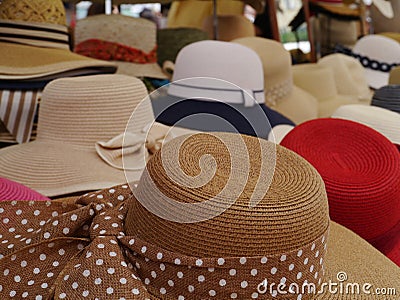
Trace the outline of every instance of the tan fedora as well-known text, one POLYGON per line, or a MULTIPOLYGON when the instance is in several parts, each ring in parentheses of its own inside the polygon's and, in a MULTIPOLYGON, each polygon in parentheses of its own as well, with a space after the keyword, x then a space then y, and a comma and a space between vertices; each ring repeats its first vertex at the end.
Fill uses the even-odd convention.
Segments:
POLYGON ((253 49, 258 55, 262 61, 264 73, 264 88, 266 105, 271 108, 279 112, 292 120, 298 124, 311 119, 318 117, 318 103, 315 97, 310 94, 293 83, 290 54, 281 44, 273 40, 257 37, 248 37, 234 40, 232 42, 240 44, 253 49))
POLYGON ((113 61, 118 67, 117 73, 139 77, 148 77, 164 79, 168 77, 162 72, 161 68, 157 63, 156 23, 142 18, 135 18, 118 14, 111 15, 98 15, 92 16, 79 20, 76 25, 74 33, 74 51, 80 54, 100 59, 113 61))
MULTIPOLYGON (((238 38, 255 36, 255 28, 252 22, 242 15, 220 15, 215 19, 217 19, 218 29, 218 40, 225 41, 230 41, 238 38)), ((212 14, 204 19, 203 24, 203 30, 208 33, 209 38, 212 39, 214 38, 214 26, 215 18, 212 14)))
MULTIPOLYGON (((308 162, 290 150, 253 137, 225 133, 188 135, 174 139, 153 156, 137 186, 127 184, 85 195, 74 202, 0 202, 2 236, 0 238, 2 293, 20 298, 24 295, 39 295, 44 299, 171 299, 298 299, 317 300, 382 299, 374 292, 379 288, 400 289, 400 269, 360 237, 329 219, 327 196, 322 178, 308 162), (211 213, 216 215, 203 221, 186 223, 181 221, 211 213), (248 167, 237 172, 234 165, 242 163, 247 156, 248 167), (268 191, 264 190, 266 177, 271 181, 268 191), (269 159, 262 164, 260 157, 267 158, 276 157, 275 163, 269 159), (168 220, 148 210, 172 218, 168 220), (39 217, 24 221, 33 215, 39 217), (224 189, 232 184, 235 188, 224 189)), ((383 299, 398 299, 398 295, 388 294, 383 299)))
POLYGON ((301 64, 292 66, 294 83, 314 96, 318 101, 318 117, 329 117, 336 109, 342 105, 351 104, 358 104, 359 102, 358 97, 350 95, 343 95, 339 94, 336 86, 334 73, 332 68, 327 67, 316 64, 308 63, 310 64, 301 64))
POLYGON ((138 78, 122 75, 97 75, 54 80, 45 87, 42 95, 36 140, 29 143, 7 147, 0 150, 0 176, 19 182, 47 196, 51 197, 88 190, 94 190, 125 182, 127 176, 138 179, 145 165, 146 158, 166 132, 165 128, 156 127, 150 144, 147 136, 149 124, 154 122, 153 110, 144 84, 138 78), (122 155, 132 157, 126 164, 126 174, 124 174, 122 155), (134 120, 129 121, 134 111, 134 120))
POLYGON ((64 6, 61 0, 35 0, 31 1, 3 0, 0 5, 0 80, 22 80, 26 79, 49 80, 64 76, 83 75, 105 73, 113 73, 117 70, 115 65, 104 61, 89 58, 74 53, 69 50, 69 34, 66 22, 64 6))

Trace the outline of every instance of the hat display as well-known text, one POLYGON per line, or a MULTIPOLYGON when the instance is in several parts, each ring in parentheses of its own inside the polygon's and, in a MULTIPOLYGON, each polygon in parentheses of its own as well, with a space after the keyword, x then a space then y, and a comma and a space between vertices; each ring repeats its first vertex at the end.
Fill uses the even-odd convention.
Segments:
MULTIPOLYGON (((367 283, 374 287, 389 286, 399 290, 400 269, 361 238, 329 219, 327 198, 322 179, 312 166, 293 152, 272 143, 252 137, 221 133, 217 134, 198 134, 174 139, 153 156, 137 186, 122 185, 86 195, 77 200, 75 204, 52 202, 47 206, 39 202, 19 202, 13 207, 10 201, 1 203, 0 208, 6 212, 20 210, 22 214, 1 215, 3 220, 12 218, 12 222, 1 222, 2 232, 0 251, 2 255, 0 269, 4 295, 39 295, 44 298, 74 299, 83 297, 111 299, 272 299, 278 295, 276 288, 269 291, 270 284, 314 284, 315 292, 296 290, 287 299, 359 299, 364 296, 328 292, 328 288, 316 294, 324 282, 342 282, 343 271, 348 282, 367 283), (40 226, 39 219, 34 218, 28 225, 20 221, 35 212, 48 222, 40 226), (216 216, 196 222, 182 222, 189 217, 199 218, 210 213, 216 216), (236 173, 235 164, 242 164, 244 157, 248 158, 248 167, 236 173), (275 165, 271 160, 264 161, 266 168, 262 167, 260 159, 276 155, 275 165), (148 209, 154 209, 159 213, 176 219, 166 219, 152 213, 148 209), (271 184, 266 191, 264 178, 271 184), (250 206, 252 194, 257 202, 250 206), (27 226, 35 229, 27 233, 27 226)), ((386 300, 398 297, 388 295, 386 300)))
POLYGON ((371 106, 363 105, 356 105, 345 105, 338 108, 332 115, 333 118, 345 119, 360 123, 372 128, 379 132, 387 138, 393 143, 400 144, 400 114, 380 107, 371 106))
POLYGON ((357 41, 352 51, 356 58, 358 58, 365 68, 365 73, 368 83, 372 88, 377 89, 388 84, 389 77, 389 73, 393 67, 400 65, 400 44, 396 41, 387 37, 379 35, 366 35, 357 41))
POLYGON ((117 73, 122 74, 139 77, 147 77, 163 79, 167 78, 157 63, 157 54, 156 25, 154 22, 141 18, 136 18, 119 14, 114 14, 110 15, 95 15, 79 20, 76 25, 74 35, 74 40, 75 44, 74 49, 75 52, 83 55, 99 59, 111 61, 118 66, 117 73))
POLYGON ((41 101, 36 141, 0 149, 0 176, 19 182, 47 196, 55 196, 89 190, 94 190, 126 182, 126 176, 121 164, 121 158, 123 154, 132 157, 125 169, 130 178, 138 179, 145 165, 144 159, 150 146, 146 144, 146 133, 148 124, 154 122, 154 117, 150 101, 145 86, 138 78, 122 75, 98 75, 70 78, 64 78, 55 80, 48 84, 43 92, 41 101), (131 115, 135 110, 134 120, 130 121, 131 115), (122 154, 122 146, 126 148, 122 154), (125 142, 122 138, 125 132, 125 142))
POLYGON ((294 121, 297 124, 307 120, 313 119, 318 116, 318 103, 315 97, 293 84, 290 53, 286 51, 282 44, 273 40, 257 37, 249 37, 233 40, 232 42, 242 45, 254 50, 258 55, 262 62, 264 73, 264 90, 266 105, 294 121))
POLYGON ((372 100, 371 105, 381 107, 395 112, 400 113, 400 85, 386 85, 376 90, 373 96, 372 100))
POLYGON ((28 1, 24 0, 5 0, 0 3, 0 80, 49 80, 63 76, 84 75, 106 73, 113 73, 117 70, 114 64, 75 54, 69 50, 69 36, 63 4, 61 0, 53 0, 49 1, 39 0, 28 1))
POLYGON ((218 22, 218 40, 225 41, 229 42, 230 41, 237 38, 255 36, 255 28, 252 22, 243 15, 219 15, 215 18, 213 15, 210 15, 204 19, 203 24, 203 30, 208 33, 208 37, 213 40, 214 36, 214 23, 216 18, 218 22))
POLYGON ((177 56, 180 50, 184 47, 192 43, 208 39, 207 33, 199 29, 195 28, 164 28, 157 31, 157 57, 159 65, 162 66, 165 61, 170 61, 175 62, 177 56))
POLYGON ((357 97, 360 101, 364 101, 370 103, 373 94, 368 85, 365 75, 364 69, 362 65, 358 60, 353 57, 348 56, 340 53, 336 53, 325 56, 318 60, 318 64, 332 69, 334 77, 337 90, 339 94, 344 95, 351 95, 357 97))
POLYGON ((11 200, 50 200, 50 199, 31 189, 23 185, 5 178, 0 177, 0 201, 11 200))
POLYGON ((392 142, 375 130, 362 124, 351 121, 331 118, 333 119, 319 119, 306 122, 296 127, 282 139, 281 145, 290 149, 302 156, 312 164, 321 175, 325 183, 329 204, 329 212, 332 219, 350 229, 371 243, 400 266, 400 157, 397 149, 392 142))
POLYGON ((351 104, 356 104, 360 103, 358 97, 350 95, 342 95, 338 93, 337 86, 335 80, 334 72, 332 68, 317 64, 310 63, 304 64, 295 65, 292 67, 294 83, 301 88, 313 95, 318 101, 318 117, 330 117, 335 110, 342 105, 351 104))

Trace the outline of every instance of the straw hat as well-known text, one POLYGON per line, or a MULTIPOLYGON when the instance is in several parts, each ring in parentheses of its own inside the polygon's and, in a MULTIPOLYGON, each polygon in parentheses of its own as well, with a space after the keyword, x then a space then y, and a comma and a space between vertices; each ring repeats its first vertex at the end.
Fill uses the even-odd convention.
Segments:
POLYGON ((49 80, 62 76, 67 76, 106 73, 113 73, 117 70, 114 64, 89 58, 72 53, 69 49, 69 35, 66 23, 64 6, 61 0, 52 0, 48 1, 40 0, 3 0, 0 4, 0 80, 20 80, 24 79, 49 80))
MULTIPOLYGON (((327 198, 322 179, 312 166, 296 154, 282 147, 253 137, 224 133, 218 134, 201 134, 175 139, 169 143, 149 161, 148 166, 133 194, 127 184, 83 196, 74 204, 31 202, 1 203, 0 208, 3 212, 1 226, 3 235, 0 239, 2 289, 3 295, 39 295, 44 298, 79 299, 83 297, 107 299, 260 299, 283 299, 280 294, 268 292, 269 285, 284 283, 286 293, 290 284, 313 284, 319 289, 323 282, 369 284, 375 287, 392 287, 399 290, 400 269, 354 233, 329 220, 327 198), (189 217, 200 217, 216 213, 216 217, 193 223, 181 223, 189 217), (27 224, 21 224, 21 220, 36 213, 41 218, 34 218, 27 224), (247 156, 248 168, 237 171, 235 164, 242 165, 247 156), (149 209, 176 219, 168 220, 151 213, 149 209), (260 157, 265 158, 266 168, 261 167, 260 157), (276 155, 276 166, 268 158, 276 155), (39 227, 39 219, 49 220, 39 227), (264 188, 266 182, 271 183, 267 192, 264 188), (250 206, 251 198, 258 201, 250 206), (26 231, 31 226, 35 232, 26 231)), ((299 292, 282 296, 286 299, 379 299, 379 296, 347 293, 329 293, 325 287, 325 292, 317 295, 299 292)), ((397 296, 386 296, 385 299, 396 299, 397 296)))
POLYGON ((353 57, 348 56, 340 53, 335 53, 337 54, 332 54, 322 57, 318 62, 319 65, 327 67, 332 69, 334 77, 337 90, 339 94, 344 95, 351 95, 357 97, 360 101, 364 101, 370 103, 373 94, 369 87, 365 76, 364 69, 362 65, 358 60, 353 57))
POLYGON ((371 106, 361 105, 345 105, 338 108, 332 115, 333 118, 345 119, 360 123, 370 127, 379 132, 391 141, 396 144, 400 144, 400 114, 391 111, 383 108, 371 106))
POLYGON ((400 67, 395 67, 390 71, 389 78, 389 85, 399 85, 400 83, 400 67))
POLYGON ((207 33, 199 29, 193 28, 165 28, 157 31, 157 42, 158 46, 157 50, 158 62, 161 67, 165 61, 170 61, 175 62, 176 57, 179 51, 185 46, 198 41, 207 40, 208 38, 207 33))
POLYGON ((154 22, 141 18, 135 18, 118 14, 110 15, 98 15, 92 16, 79 20, 76 25, 74 35, 74 40, 75 44, 74 51, 80 54, 100 59, 113 61, 118 67, 117 73, 140 77, 147 77, 164 79, 167 78, 157 63, 156 25, 154 22))
POLYGON ((352 50, 353 54, 361 61, 365 69, 365 73, 369 86, 376 89, 388 84, 390 69, 400 64, 400 44, 392 39, 381 35, 367 35, 358 40, 352 50))
MULTIPOLYGON (((225 41, 230 41, 237 38, 255 36, 255 28, 252 22, 242 15, 217 15, 218 29, 218 40, 225 41)), ((204 19, 203 24, 203 30, 208 33, 208 37, 213 40, 214 36, 214 25, 215 19, 213 15, 210 15, 204 19)))
POLYGON ((301 124, 295 128, 282 140, 281 145, 298 153, 311 163, 321 175, 324 180, 328 196, 330 217, 334 220, 355 232, 375 246, 400 266, 400 157, 397 148, 385 137, 371 128, 352 121, 337 119, 318 119, 301 124))
POLYGON ((233 40, 232 42, 240 44, 253 49, 259 56, 262 62, 264 73, 265 97, 266 105, 271 108, 279 112, 292 120, 297 124, 307 120, 316 118, 318 115, 318 102, 313 96, 293 84, 291 65, 291 58, 289 52, 285 50, 281 43, 272 40, 256 37, 250 37, 233 40))
POLYGON ((121 75, 97 75, 54 80, 48 84, 43 92, 41 102, 36 140, 29 143, 7 147, 0 150, 0 175, 21 183, 47 196, 55 196, 87 190, 94 190, 125 182, 126 178, 122 166, 122 146, 126 147, 124 155, 133 158, 129 163, 127 172, 131 178, 138 179, 144 167, 146 132, 145 127, 154 121, 153 113, 145 86, 139 79, 133 77, 121 75), (135 117, 127 129, 127 123, 135 110, 135 117), (121 135, 127 130, 125 136, 121 135))
POLYGON ((5 178, 0 178, 0 201, 9 200, 50 200, 50 199, 31 189, 23 185, 5 178))
POLYGON ((400 113, 400 85, 387 85, 375 91, 371 104, 371 105, 381 107, 395 112, 400 113))
POLYGON ((318 101, 318 117, 329 117, 336 109, 342 105, 360 103, 357 97, 349 95, 340 95, 338 92, 333 69, 322 65, 309 63, 310 64, 300 64, 292 67, 294 83, 301 88, 313 95, 318 101))

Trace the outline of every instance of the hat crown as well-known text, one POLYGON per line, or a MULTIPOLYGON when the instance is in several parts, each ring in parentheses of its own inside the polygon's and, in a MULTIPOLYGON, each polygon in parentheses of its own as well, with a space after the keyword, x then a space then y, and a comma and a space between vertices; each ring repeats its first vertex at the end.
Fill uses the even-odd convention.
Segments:
POLYGON ((295 153, 267 141, 243 135, 226 133, 214 133, 179 137, 166 144, 148 163, 135 193, 137 199, 129 211, 126 221, 127 234, 135 235, 148 242, 168 250, 186 255, 202 257, 231 257, 272 255, 280 255, 300 248, 322 236, 329 224, 327 200, 322 180, 314 168, 295 153), (195 204, 203 204, 211 199, 215 199, 207 207, 207 213, 215 211, 230 203, 223 212, 216 216, 199 222, 185 223, 165 219, 149 211, 156 207, 162 207, 163 211, 176 220, 182 220, 189 216, 199 216, 204 212, 195 204), (167 205, 161 200, 165 196, 179 204, 194 204, 185 208, 167 205), (271 183, 268 192, 260 192, 258 180, 271 183), (237 168, 235 162, 243 163, 247 158, 250 166, 248 170, 237 168), (209 176, 210 180, 204 184, 200 184, 199 174, 209 176), (168 175, 182 172, 184 177, 178 177, 180 182, 168 175), (255 207, 250 207, 251 199, 257 199, 255 207), (173 154, 177 148, 179 158, 173 154), (276 154, 276 164, 274 169, 274 158, 276 154), (215 162, 214 169, 211 160, 215 162), (261 168, 261 160, 264 164, 261 168))
POLYGON ((0 19, 6 20, 21 21, 53 24, 66 25, 66 15, 65 11, 64 6, 61 0, 3 0, 0 4, 0 19))
POLYGON ((48 84, 43 91, 39 115, 37 140, 66 143, 85 148, 94 150, 95 143, 99 141, 106 141, 124 132, 131 115, 135 110, 136 121, 132 122, 136 127, 130 126, 130 131, 140 132, 149 123, 153 121, 154 117, 150 101, 145 86, 139 79, 127 75, 99 75, 57 79, 48 84))

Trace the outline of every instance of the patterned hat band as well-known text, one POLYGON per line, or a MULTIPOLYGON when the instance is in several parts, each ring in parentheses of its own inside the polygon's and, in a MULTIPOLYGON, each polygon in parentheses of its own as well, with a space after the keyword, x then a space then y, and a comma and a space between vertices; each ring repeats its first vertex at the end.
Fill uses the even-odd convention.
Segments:
POLYGON ((292 78, 289 78, 284 81, 269 88, 265 88, 265 100, 267 105, 272 108, 278 104, 280 100, 289 94, 292 90, 293 86, 293 82, 292 78))
POLYGON ((69 50, 69 36, 68 29, 66 26, 51 24, 35 23, 1 20, 0 23, 0 41, 2 41, 39 47, 69 50))
MULTIPOLYGON (((72 205, 55 201, 27 202, 1 202, 0 207, 0 218, 5 227, 1 239, 0 279, 2 293, 20 298, 37 295, 43 298, 66 299, 101 298, 105 295, 114 299, 208 299, 214 297, 218 299, 243 299, 270 298, 272 295, 259 293, 262 282, 290 285, 294 283, 301 287, 305 283, 314 284, 317 290, 324 275, 324 260, 326 252, 328 229, 314 241, 299 249, 273 256, 243 257, 191 257, 169 251, 148 243, 135 236, 127 236, 124 232, 124 220, 132 201, 136 201, 127 185, 123 185, 107 190, 112 195, 111 199, 105 199, 101 191, 83 196, 72 205)), ((307 295, 288 293, 284 299, 308 299, 307 295)))

